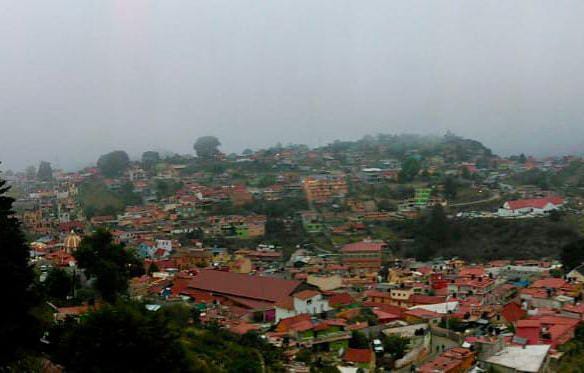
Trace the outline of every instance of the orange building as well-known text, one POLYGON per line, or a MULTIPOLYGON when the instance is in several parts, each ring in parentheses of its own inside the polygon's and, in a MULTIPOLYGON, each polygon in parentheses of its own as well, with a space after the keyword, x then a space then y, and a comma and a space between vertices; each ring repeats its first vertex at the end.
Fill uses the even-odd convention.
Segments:
POLYGON ((441 354, 432 361, 425 364, 418 369, 418 373, 434 373, 438 372, 443 373, 463 373, 469 371, 473 365, 475 360, 474 354, 471 350, 459 347, 455 347, 441 354))
POLYGON ((344 198, 348 192, 348 188, 344 176, 320 175, 305 178, 303 182, 303 187, 308 201, 316 203, 325 203, 334 198, 344 198))

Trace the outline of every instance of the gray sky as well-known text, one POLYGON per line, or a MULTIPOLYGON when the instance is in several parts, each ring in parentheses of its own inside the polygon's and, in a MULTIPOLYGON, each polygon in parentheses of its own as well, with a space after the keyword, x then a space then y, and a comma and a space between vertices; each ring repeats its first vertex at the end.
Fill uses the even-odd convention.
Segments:
POLYGON ((443 133, 449 129, 460 135, 480 140, 497 152, 549 154, 584 151, 584 1, 555 0, 495 1, 481 0, 381 0, 377 1, 271 0, 0 0, 0 156, 5 168, 19 169, 44 159, 68 168, 88 164, 107 151, 124 148, 133 157, 150 148, 191 153, 193 140, 200 135, 218 135, 227 152, 291 142, 319 145, 335 139, 355 139, 369 133, 443 133))

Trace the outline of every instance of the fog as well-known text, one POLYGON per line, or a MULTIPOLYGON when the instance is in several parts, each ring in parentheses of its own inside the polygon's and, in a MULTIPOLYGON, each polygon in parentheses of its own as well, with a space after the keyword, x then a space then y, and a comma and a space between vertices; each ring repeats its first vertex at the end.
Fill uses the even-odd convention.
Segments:
POLYGON ((336 139, 357 139, 366 134, 407 132, 440 134, 450 130, 462 136, 478 139, 498 153, 560 154, 584 151, 584 1, 536 0, 527 1, 441 0, 424 1, 264 0, 0 0, 0 160, 3 168, 20 169, 44 159, 68 170, 94 162, 101 153, 122 148, 135 158, 148 149, 192 153, 192 144, 198 135, 216 135, 223 144, 222 151, 230 152, 282 143, 304 143, 315 147, 336 139))

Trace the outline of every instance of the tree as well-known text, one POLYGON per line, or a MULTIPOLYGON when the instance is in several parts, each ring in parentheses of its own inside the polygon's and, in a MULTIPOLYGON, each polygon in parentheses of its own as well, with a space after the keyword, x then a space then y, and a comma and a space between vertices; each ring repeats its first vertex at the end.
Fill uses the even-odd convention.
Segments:
POLYGON ((119 151, 114 151, 101 156, 98 160, 97 165, 100 171, 104 176, 112 178, 121 176, 126 169, 129 165, 129 158, 128 154, 124 151, 118 150, 119 151))
POLYGON ((367 337, 363 332, 357 331, 353 331, 351 337, 349 341, 349 347, 352 348, 359 349, 368 348, 369 346, 369 341, 367 337))
POLYGON ((526 158, 525 154, 521 153, 518 158, 518 162, 521 164, 525 164, 527 161, 527 156, 526 158))
POLYGON ((64 270, 59 268, 55 268, 48 273, 47 277, 44 282, 44 286, 45 292, 49 297, 58 299, 63 300, 68 296, 72 294, 73 288, 73 277, 64 270))
POLYGON ((580 239, 564 246, 561 252, 561 261, 567 273, 572 269, 584 263, 584 239, 580 239))
POLYGON ((42 161, 39 166, 38 170, 37 175, 38 180, 43 181, 51 181, 53 178, 53 171, 50 163, 45 161, 42 161))
POLYGON ((175 194, 179 190, 183 187, 183 182, 177 182, 173 180, 167 180, 157 179, 154 184, 154 189, 158 198, 166 198, 171 196, 175 194))
POLYGON ((142 155, 141 159, 145 170, 152 170, 156 164, 160 161, 160 156, 158 152, 154 151, 147 151, 142 154, 142 155))
POLYGON ((454 200, 456 197, 458 191, 459 185, 455 179, 450 176, 445 179, 444 184, 444 194, 446 198, 450 200, 454 200))
POLYGON ((418 260, 428 260, 439 250, 447 246, 451 239, 452 233, 450 224, 441 205, 434 205, 428 215, 423 217, 419 223, 419 233, 416 241, 418 246, 415 255, 418 260))
POLYGON ((248 148, 247 147, 244 151, 243 149, 242 155, 247 156, 251 155, 253 154, 253 150, 248 148))
POLYGON ((4 180, 0 180, 0 283, 4 284, 2 296, 7 303, 2 309, 2 317, 0 317, 0 371, 24 357, 28 353, 34 349, 40 336, 39 322, 34 315, 35 308, 39 303, 39 299, 36 293, 33 271, 28 262, 29 256, 29 250, 26 244, 19 222, 13 214, 12 207, 13 199, 5 195, 9 188, 4 180))
POLYGON ((139 275, 143 273, 143 265, 134 252, 126 249, 123 245, 113 243, 112 237, 111 233, 101 229, 94 234, 84 238, 74 255, 80 268, 84 269, 87 276, 96 278, 95 287, 104 300, 109 302, 113 302, 120 296, 127 292, 130 277, 139 275))
POLYGON ((220 142, 215 136, 204 136, 198 138, 194 144, 194 149, 196 152, 198 157, 204 159, 210 160, 215 158, 219 153, 218 147, 222 144, 220 142))
POLYGON ((410 157, 403 163, 402 168, 399 174, 399 181, 402 183, 413 181, 418 174, 421 168, 420 162, 416 159, 410 157))
POLYGON ((54 348, 53 358, 72 372, 151 372, 155 371, 174 372, 195 372, 197 368, 192 365, 180 340, 181 334, 179 329, 171 326, 171 319, 162 313, 148 313, 141 304, 120 303, 115 306, 106 306, 90 314, 79 323, 72 323, 48 335, 54 348))
POLYGON ((403 337, 397 335, 391 334, 393 335, 388 335, 383 338, 383 344, 385 352, 391 354, 394 359, 398 359, 402 358, 407 350, 410 341, 409 338, 403 337))
POLYGON ((34 180, 36 176, 37 172, 36 171, 36 167, 31 165, 32 166, 28 166, 25 171, 27 179, 30 180, 34 180))

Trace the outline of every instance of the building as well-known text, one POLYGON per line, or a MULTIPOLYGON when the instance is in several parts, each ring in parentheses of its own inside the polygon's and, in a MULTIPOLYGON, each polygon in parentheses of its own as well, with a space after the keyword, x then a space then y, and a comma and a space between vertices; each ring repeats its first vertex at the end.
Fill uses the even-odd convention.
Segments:
POLYGON ((344 176, 322 175, 315 175, 307 178, 303 180, 303 186, 307 199, 309 203, 327 203, 336 198, 344 198, 348 192, 348 188, 344 176))
POLYGON ((544 215, 558 209, 564 205, 565 201, 562 197, 548 197, 546 198, 522 199, 508 201, 504 203, 503 207, 498 210, 498 215, 502 217, 513 217, 525 215, 544 215))
POLYGON ((550 349, 550 345, 538 345, 516 346, 511 345, 504 348, 495 354, 480 361, 486 368, 498 372, 519 372, 538 373, 548 371, 547 367, 549 362, 548 353, 550 349))
POLYGON ((383 242, 366 240, 361 242, 353 243, 345 245, 341 250, 342 260, 343 264, 347 266, 352 270, 358 272, 376 272, 381 268, 383 250, 387 248, 387 245, 383 242))
POLYGON ((308 314, 313 315, 322 314, 331 310, 328 300, 319 292, 314 290, 304 290, 284 299, 275 304, 276 314, 276 322, 282 319, 292 317, 301 314, 308 314))
POLYGON ((443 353, 431 361, 421 366, 418 370, 419 373, 463 373, 468 372, 475 362, 475 355, 471 350, 459 347, 455 347, 443 353))

